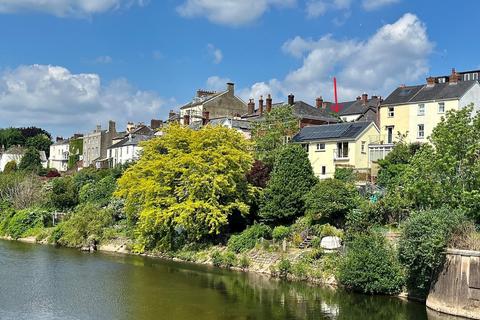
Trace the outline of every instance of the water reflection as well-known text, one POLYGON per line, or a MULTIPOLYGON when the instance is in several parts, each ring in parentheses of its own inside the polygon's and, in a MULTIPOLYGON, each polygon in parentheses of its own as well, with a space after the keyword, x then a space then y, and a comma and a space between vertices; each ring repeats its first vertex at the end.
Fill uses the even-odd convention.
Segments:
MULTIPOLYGON (((424 305, 387 297, 355 295, 336 290, 299 283, 291 283, 270 279, 264 276, 223 270, 214 268, 134 256, 123 256, 100 254, 89 255, 72 250, 22 244, 13 242, 0 242, 0 319, 7 319, 166 319, 378 319, 428 319, 424 305)), ((443 320, 429 315, 428 320, 443 320)))

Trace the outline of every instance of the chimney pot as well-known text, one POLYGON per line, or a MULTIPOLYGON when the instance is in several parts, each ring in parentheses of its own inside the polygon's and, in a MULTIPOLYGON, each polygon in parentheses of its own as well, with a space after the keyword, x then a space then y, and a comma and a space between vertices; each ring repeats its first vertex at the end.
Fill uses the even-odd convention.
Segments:
POLYGON ((248 105, 247 106, 247 113, 249 114, 253 114, 255 111, 255 104, 254 99, 250 98, 249 101, 248 105))
POLYGON ((455 84, 459 81, 460 77, 458 73, 456 72, 455 68, 452 68, 452 73, 450 77, 449 82, 451 84, 455 84))
POLYGON ((427 86, 434 86, 435 84, 435 78, 430 76, 431 77, 429 77, 425 80, 427 80, 427 86))
POLYGON ((363 93, 362 96, 362 100, 365 105, 368 101, 368 95, 367 93, 363 93))
POLYGON ((319 108, 323 108, 323 100, 322 96, 320 96, 316 98, 316 107, 319 108))
POLYGON ((293 106, 295 102, 294 98, 294 95, 291 93, 292 94, 288 95, 288 104, 292 106, 292 104, 293 106))

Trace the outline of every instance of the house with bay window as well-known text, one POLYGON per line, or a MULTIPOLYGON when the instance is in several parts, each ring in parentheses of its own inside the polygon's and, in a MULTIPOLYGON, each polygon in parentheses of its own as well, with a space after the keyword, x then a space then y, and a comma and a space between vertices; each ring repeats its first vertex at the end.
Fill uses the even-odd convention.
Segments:
POLYGON ((309 159, 315 174, 319 179, 333 178, 336 167, 349 167, 359 171, 369 172, 370 164, 368 152, 368 145, 369 137, 379 135, 379 129, 373 121, 365 122, 352 122, 311 126, 302 128, 299 133, 292 138, 292 142, 301 144, 308 154, 309 159))

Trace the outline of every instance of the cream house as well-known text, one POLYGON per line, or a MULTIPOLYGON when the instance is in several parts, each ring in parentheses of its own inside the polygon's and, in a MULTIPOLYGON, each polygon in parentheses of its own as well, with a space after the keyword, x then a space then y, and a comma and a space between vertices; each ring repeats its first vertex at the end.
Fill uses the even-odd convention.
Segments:
POLYGON ((350 122, 348 123, 341 123, 306 127, 302 128, 300 132, 292 138, 292 142, 301 144, 307 152, 315 175, 321 179, 333 178, 336 167, 351 167, 357 170, 370 170, 370 162, 368 158, 368 140, 370 136, 379 135, 379 130, 374 122, 350 122))
POLYGON ((69 148, 70 144, 68 139, 66 140, 59 140, 55 143, 50 146, 49 167, 55 169, 60 172, 64 172, 68 170, 69 148))
POLYGON ((437 78, 431 77, 427 79, 427 84, 412 86, 402 86, 398 88, 387 97, 380 106, 380 129, 381 133, 377 142, 380 144, 391 144, 398 140, 399 134, 404 135, 407 142, 426 142, 435 127, 441 120, 449 110, 459 110, 473 103, 474 105, 474 112, 480 111, 480 86, 477 80, 459 81, 459 75, 454 72, 450 77, 448 82, 439 83, 437 78))

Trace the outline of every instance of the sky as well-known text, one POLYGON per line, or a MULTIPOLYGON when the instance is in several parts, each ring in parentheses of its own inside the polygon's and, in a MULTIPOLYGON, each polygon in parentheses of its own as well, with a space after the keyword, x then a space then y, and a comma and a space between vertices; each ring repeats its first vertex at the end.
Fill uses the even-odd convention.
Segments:
POLYGON ((271 93, 275 102, 284 101, 288 93, 313 105, 316 97, 321 96, 327 101, 333 98, 333 77, 337 78, 339 101, 346 101, 364 93, 386 97, 396 86, 423 83, 427 76, 449 74, 454 66, 458 71, 480 69, 478 36, 475 25, 480 9, 480 1, 398 0, 0 0, 0 127, 35 125, 49 130, 52 134, 67 137, 76 132, 89 132, 99 123, 105 128, 109 119, 116 120, 120 131, 128 121, 149 123, 150 119, 165 119, 171 109, 175 110, 192 99, 197 89, 224 90, 226 81, 234 82, 237 95, 246 100, 271 93))

